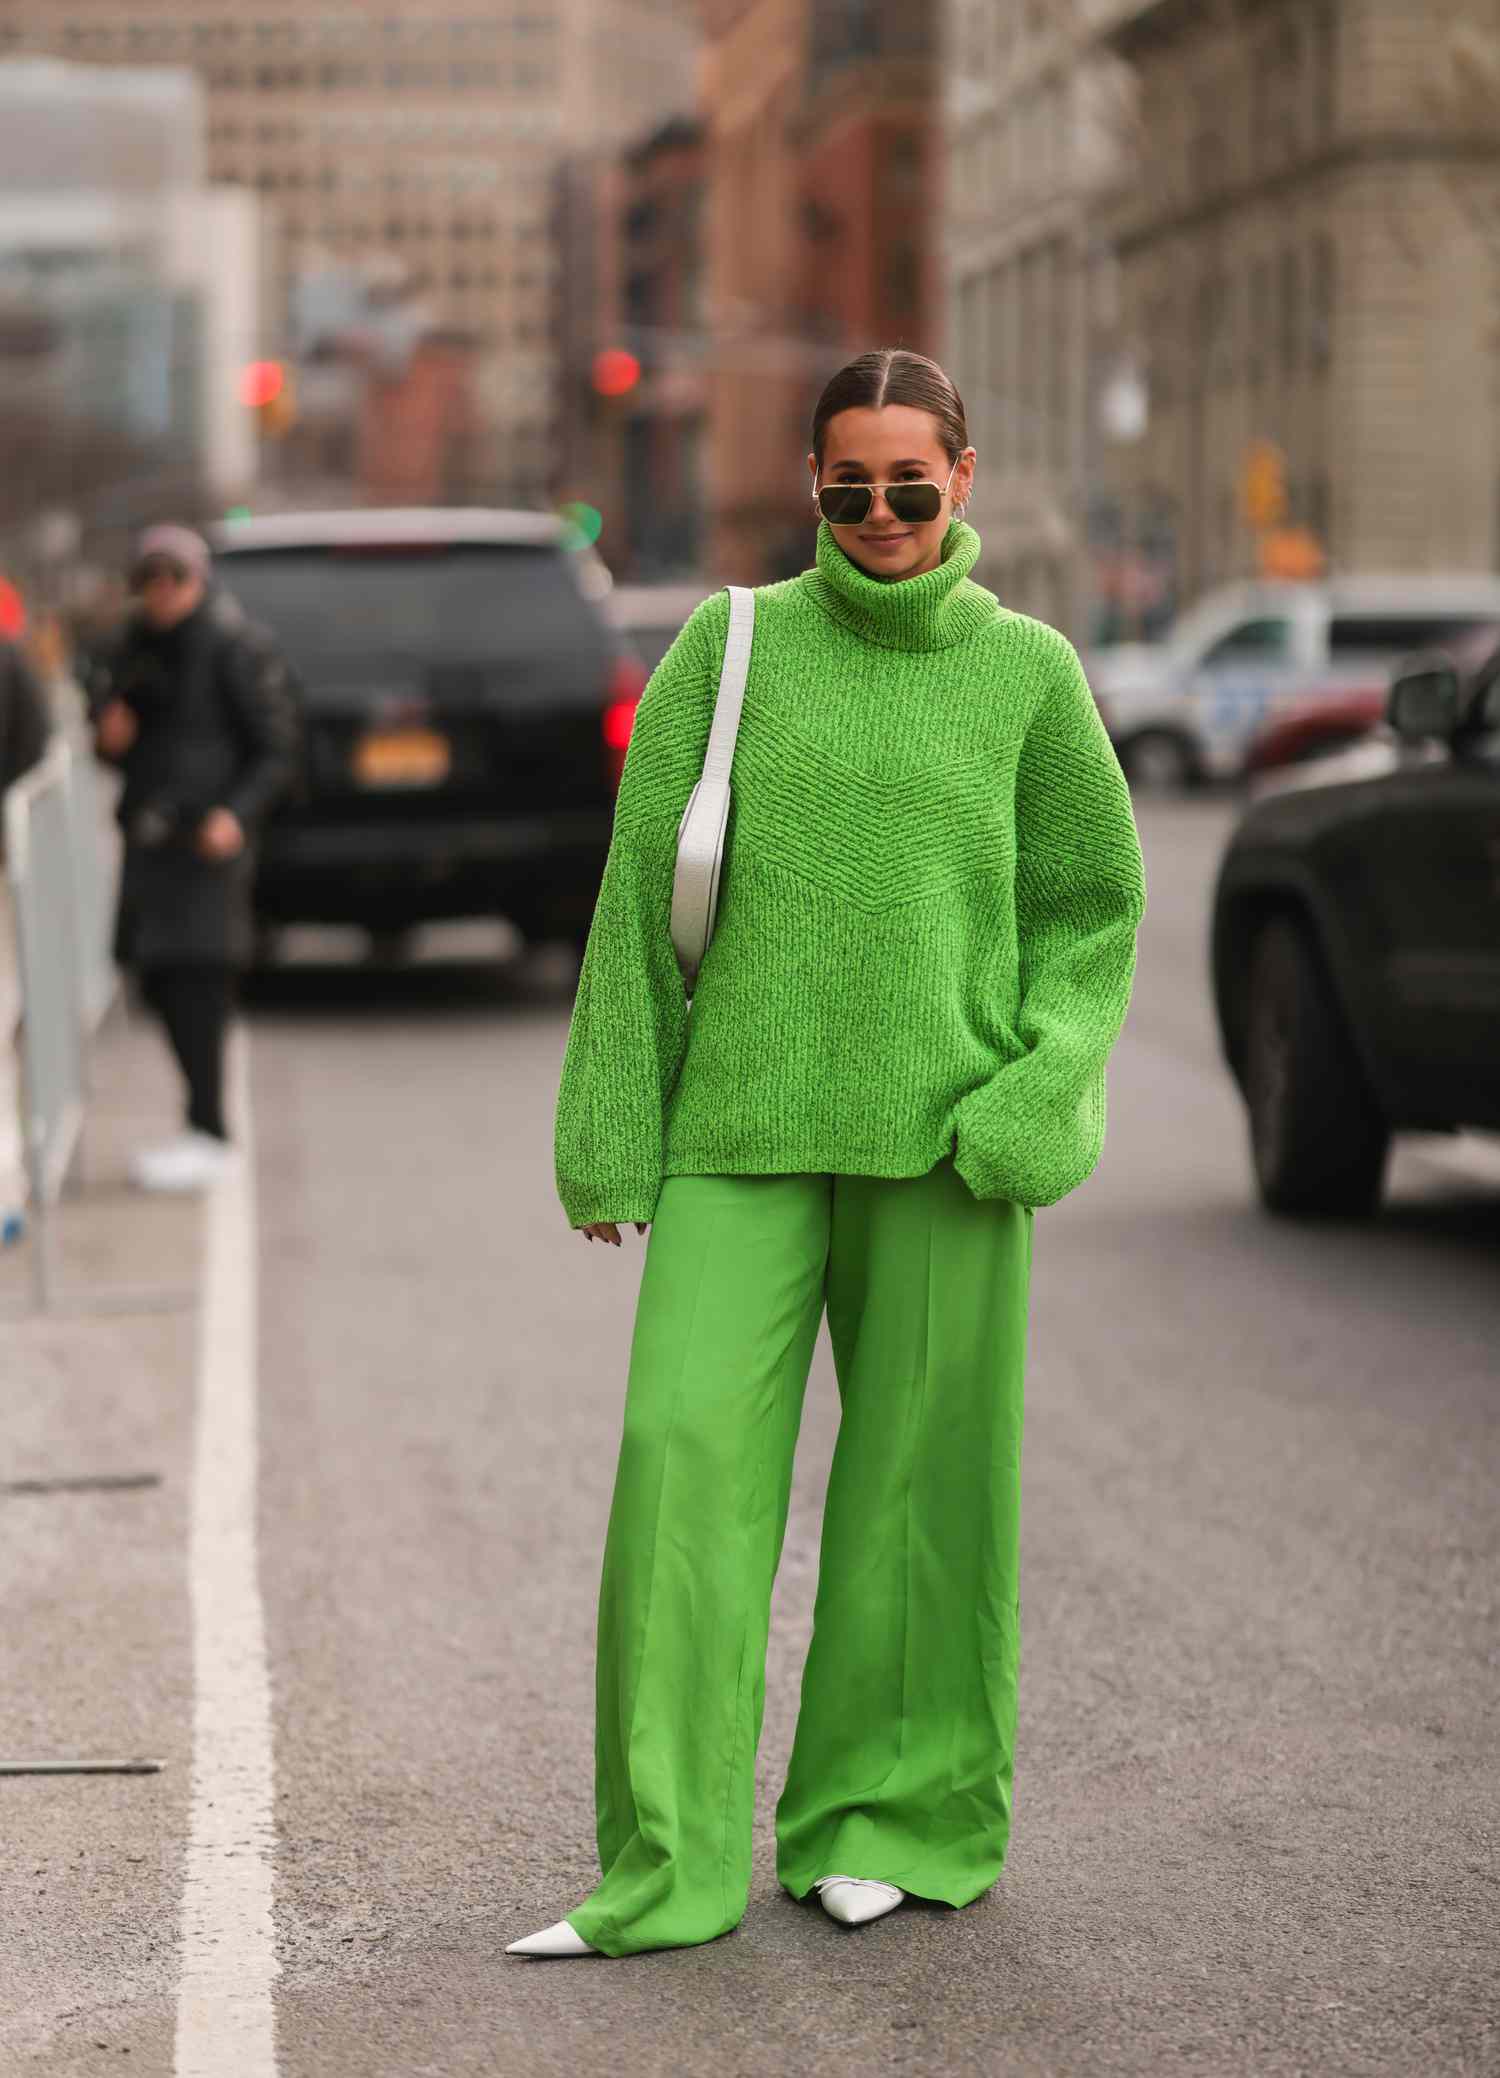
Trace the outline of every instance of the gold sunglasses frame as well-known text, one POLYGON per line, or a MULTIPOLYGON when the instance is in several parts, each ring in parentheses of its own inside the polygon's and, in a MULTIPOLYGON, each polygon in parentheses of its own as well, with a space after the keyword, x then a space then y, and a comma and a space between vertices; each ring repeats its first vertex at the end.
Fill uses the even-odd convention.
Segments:
MULTIPOLYGON (((811 501, 822 518, 832 525, 860 526, 867 521, 874 504, 874 492, 879 491, 886 493, 888 504, 890 490, 932 488, 938 492, 940 513, 942 499, 947 493, 962 457, 955 458, 947 480, 941 487, 929 478, 910 483, 867 483, 827 484, 819 486, 815 477, 811 501), (870 502, 865 511, 858 519, 838 521, 832 519, 824 510, 820 502, 823 491, 836 489, 849 490, 865 489, 871 493, 870 502)), ((936 511, 929 520, 905 520, 902 524, 929 524, 939 516, 936 511)), ((892 516, 900 519, 892 507, 892 516)))

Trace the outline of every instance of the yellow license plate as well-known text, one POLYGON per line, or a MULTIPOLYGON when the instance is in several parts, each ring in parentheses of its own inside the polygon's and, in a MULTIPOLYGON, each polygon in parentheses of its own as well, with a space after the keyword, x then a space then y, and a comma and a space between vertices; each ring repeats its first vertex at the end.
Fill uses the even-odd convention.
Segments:
POLYGON ((356 742, 353 759, 353 775, 359 784, 370 787, 428 787, 441 784, 449 775, 451 764, 451 747, 448 739, 436 731, 420 728, 369 731, 356 742))

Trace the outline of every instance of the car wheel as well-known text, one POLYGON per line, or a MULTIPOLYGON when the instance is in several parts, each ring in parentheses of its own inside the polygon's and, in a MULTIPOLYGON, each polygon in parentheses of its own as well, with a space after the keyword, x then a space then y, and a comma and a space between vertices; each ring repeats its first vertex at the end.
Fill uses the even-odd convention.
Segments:
POLYGON ((1371 1097, 1320 956, 1306 928, 1290 917, 1277 917, 1263 928, 1252 950, 1245 1041, 1245 1084, 1254 1167, 1262 1201, 1272 1212, 1308 1216, 1367 1216, 1378 1206, 1390 1134, 1371 1097))
POLYGON ((1126 739, 1119 751, 1121 765, 1132 788, 1141 791, 1157 793, 1182 792, 1196 779, 1196 767, 1191 745, 1186 738, 1166 729, 1152 729, 1126 739))

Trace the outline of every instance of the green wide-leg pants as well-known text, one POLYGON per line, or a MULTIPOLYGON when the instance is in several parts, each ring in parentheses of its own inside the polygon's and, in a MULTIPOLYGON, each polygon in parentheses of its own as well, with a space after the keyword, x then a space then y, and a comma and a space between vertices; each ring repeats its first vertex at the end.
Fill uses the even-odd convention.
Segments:
POLYGON ((823 1174, 678 1176, 665 1180, 647 1245, 632 1343, 621 1449, 606 1544, 598 1617, 596 1787, 601 1883, 568 1920, 606 1955, 706 1942, 738 1924, 749 1898, 755 1755, 762 1722, 770 1600, 785 1530, 796 1438, 815 1339, 826 1303, 842 1413, 825 1505, 815 1618, 791 1763, 776 1817, 778 1878, 795 1898, 834 1872, 889 1881, 920 1897, 965 1905, 999 1876, 1009 1839, 1018 1657, 1019 1476, 1032 1213, 1014 1203, 974 1198, 947 1156, 922 1177, 895 1179, 823 1174))

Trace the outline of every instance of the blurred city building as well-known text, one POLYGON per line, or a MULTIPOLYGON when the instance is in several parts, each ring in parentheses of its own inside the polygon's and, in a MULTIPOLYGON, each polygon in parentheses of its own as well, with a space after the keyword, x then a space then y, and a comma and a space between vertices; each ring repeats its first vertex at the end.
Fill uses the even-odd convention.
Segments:
POLYGON ((264 249, 255 197, 204 185, 204 97, 189 72, 157 69, 108 70, 44 59, 0 59, 0 521, 13 567, 50 559, 30 538, 74 544, 85 531, 126 530, 162 509, 188 512, 249 493, 256 469, 255 438, 237 394, 237 370, 259 349, 264 249))
POLYGON ((398 261, 385 269, 330 264, 297 279, 287 367, 276 369, 270 399, 273 409, 290 385, 295 391, 274 432, 276 465, 266 487, 280 505, 308 509, 354 501, 377 506, 465 503, 474 485, 474 452, 485 436, 476 397, 481 351, 472 335, 440 324, 427 298, 417 292, 398 261))
POLYGON ((1123 541, 1169 546, 1184 599, 1300 540, 1306 562, 1351 571, 1493 570, 1500 561, 1500 393, 1495 382, 1500 251, 1500 19, 1493 7, 1415 6, 1408 0, 1301 0, 1295 5, 1089 2, 1101 48, 1131 65, 1139 88, 1137 150, 1103 228, 1117 268, 1118 306, 1108 344, 1142 363, 1148 403, 1141 438, 1099 456, 1123 541))
POLYGON ((826 379, 853 354, 887 344, 937 351, 942 297, 935 156, 941 10, 886 0, 701 0, 705 45, 702 92, 708 195, 705 219, 705 307, 712 348, 706 371, 707 560, 711 569, 746 584, 796 573, 810 558, 814 529, 805 463, 812 406, 826 379))
POLYGON ((581 137, 610 149, 692 106, 696 23, 688 0, 386 0, 379 11, 333 0, 311 13, 282 0, 251 0, 237 10, 206 0, 11 0, 4 33, 11 48, 54 51, 100 64, 188 64, 207 89, 209 176, 254 188, 277 217, 281 240, 280 311, 289 314, 298 281, 336 267, 370 268, 383 279, 394 264, 409 294, 423 298, 438 332, 474 342, 477 432, 468 444, 468 495, 541 503, 554 476, 555 384, 550 330, 555 254, 549 231, 555 168, 581 137))
POLYGON ((642 582, 695 572, 703 557, 703 448, 709 348, 703 287, 704 138, 700 123, 679 116, 615 158, 570 161, 559 183, 558 230, 561 290, 557 312, 558 365, 562 391, 558 450, 565 493, 599 510, 600 547, 614 572, 642 582))
POLYGON ((953 0, 948 10, 944 100, 947 168, 944 234, 950 369, 964 398, 978 459, 970 516, 985 545, 980 575, 1008 604, 1078 633, 1085 626, 1098 574, 1090 557, 1089 524, 1097 479, 1097 444, 1110 435, 1112 398, 1126 372, 1093 348, 1092 302, 1108 290, 1098 226, 1100 206, 1126 173, 1125 140, 1134 84, 1126 65, 1098 47, 1089 14, 1076 4, 996 5, 993 0, 953 0))

